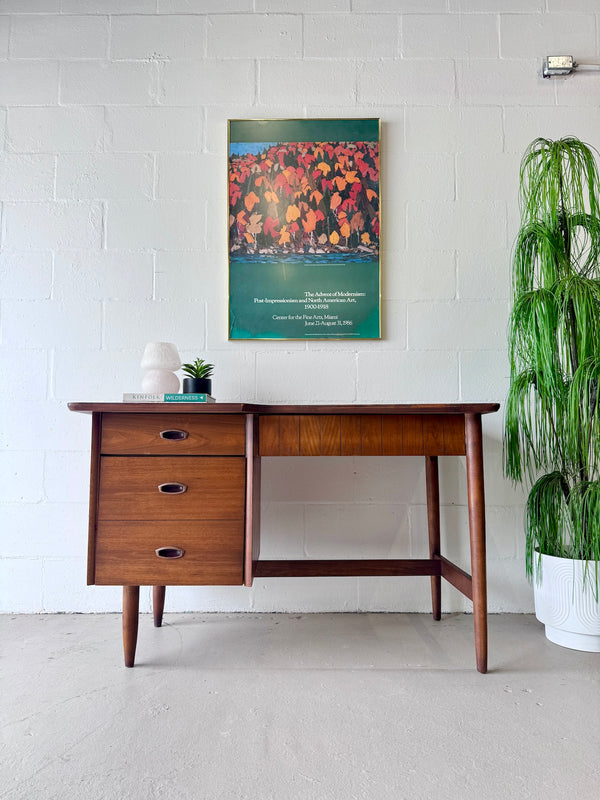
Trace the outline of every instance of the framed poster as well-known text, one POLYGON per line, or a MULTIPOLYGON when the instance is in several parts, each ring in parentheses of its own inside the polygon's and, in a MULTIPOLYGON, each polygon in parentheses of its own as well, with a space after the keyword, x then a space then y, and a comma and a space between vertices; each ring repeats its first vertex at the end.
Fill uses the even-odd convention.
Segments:
POLYGON ((229 339, 376 339, 381 337, 380 256, 380 124, 378 119, 303 119, 295 120, 232 120, 228 121, 229 255, 229 339))

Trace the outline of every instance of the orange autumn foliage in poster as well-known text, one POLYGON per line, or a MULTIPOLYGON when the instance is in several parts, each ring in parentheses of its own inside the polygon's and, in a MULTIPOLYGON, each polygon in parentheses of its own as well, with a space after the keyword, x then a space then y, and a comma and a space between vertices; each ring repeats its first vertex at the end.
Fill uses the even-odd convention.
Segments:
POLYGON ((379 254, 379 149, 378 142, 287 142, 265 146, 264 151, 229 155, 229 252, 270 253, 323 253, 331 251, 379 254))

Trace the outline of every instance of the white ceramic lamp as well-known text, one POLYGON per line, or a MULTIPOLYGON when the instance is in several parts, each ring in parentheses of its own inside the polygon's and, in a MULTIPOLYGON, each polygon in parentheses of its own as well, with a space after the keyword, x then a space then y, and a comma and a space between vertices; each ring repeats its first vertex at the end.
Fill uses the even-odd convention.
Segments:
POLYGON ((181 359, 174 344, 166 342, 150 342, 145 347, 141 362, 141 366, 145 373, 142 380, 142 390, 146 393, 178 393, 180 385, 179 379, 173 372, 181 367, 181 359))

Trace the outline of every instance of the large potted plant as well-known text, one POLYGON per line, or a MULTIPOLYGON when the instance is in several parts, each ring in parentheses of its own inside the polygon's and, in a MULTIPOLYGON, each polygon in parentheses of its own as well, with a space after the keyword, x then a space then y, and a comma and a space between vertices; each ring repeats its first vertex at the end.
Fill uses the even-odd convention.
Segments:
POLYGON ((513 255, 513 305, 509 325, 510 383, 505 416, 504 455, 505 473, 516 482, 524 482, 530 488, 525 513, 527 575, 533 580, 537 618, 545 624, 547 639, 579 650, 600 651, 599 563, 600 549, 600 185, 595 150, 574 137, 553 141, 539 138, 530 144, 521 162, 520 177, 521 224, 513 255))

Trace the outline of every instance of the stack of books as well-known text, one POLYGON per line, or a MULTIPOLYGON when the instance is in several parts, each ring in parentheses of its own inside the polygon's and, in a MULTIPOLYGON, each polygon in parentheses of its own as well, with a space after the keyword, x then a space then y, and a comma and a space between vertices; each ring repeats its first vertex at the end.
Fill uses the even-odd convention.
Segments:
POLYGON ((159 394, 153 393, 133 392, 133 393, 123 393, 123 402, 132 403, 138 402, 143 403, 155 402, 160 403, 212 403, 216 402, 215 398, 208 394, 159 394))

